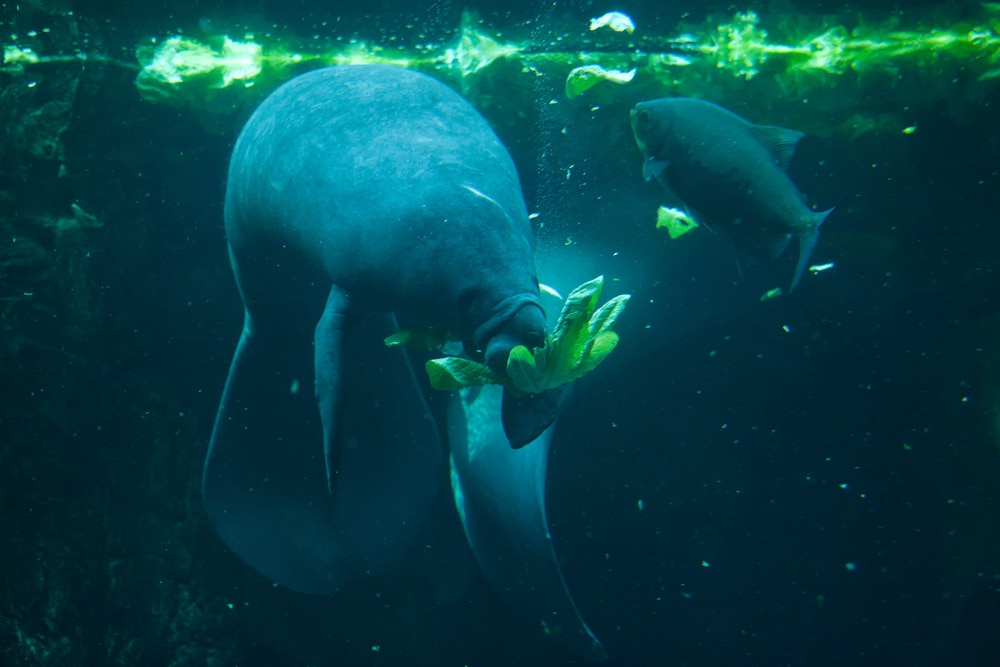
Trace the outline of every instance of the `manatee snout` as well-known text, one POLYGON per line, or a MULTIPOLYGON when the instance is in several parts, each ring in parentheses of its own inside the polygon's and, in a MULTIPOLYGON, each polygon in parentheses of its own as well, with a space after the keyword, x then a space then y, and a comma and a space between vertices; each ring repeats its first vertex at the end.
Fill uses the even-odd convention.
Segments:
POLYGON ((532 350, 545 344, 545 318, 541 308, 534 304, 529 303, 519 309, 489 341, 485 350, 485 364, 495 373, 505 376, 509 354, 514 347, 522 345, 532 350))
MULTIPOLYGON (((537 394, 532 394, 516 397, 508 391, 504 392, 501 413, 501 420, 504 431, 512 447, 519 448, 532 442, 556 420, 565 395, 564 388, 560 387, 537 394)), ((530 302, 518 309, 488 341, 485 351, 485 363, 497 375, 506 375, 508 358, 512 349, 520 344, 531 350, 544 345, 546 336, 544 312, 538 304, 530 302)))

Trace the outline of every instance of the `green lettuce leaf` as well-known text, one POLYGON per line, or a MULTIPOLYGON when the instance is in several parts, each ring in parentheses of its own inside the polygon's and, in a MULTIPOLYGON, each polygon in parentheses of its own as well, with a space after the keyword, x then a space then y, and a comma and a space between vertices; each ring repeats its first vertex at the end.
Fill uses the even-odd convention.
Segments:
POLYGON ((432 387, 441 390, 452 391, 473 386, 480 386, 488 384, 505 384, 507 379, 493 373, 487 366, 468 359, 457 357, 446 357, 430 360, 426 364, 426 368, 432 387))
POLYGON ((464 358, 448 357, 427 361, 426 368, 433 388, 443 390, 451 390, 487 384, 500 384, 518 396, 540 393, 560 386, 581 377, 595 368, 613 351, 618 342, 618 336, 612 329, 628 302, 630 295, 618 295, 597 309, 597 302, 604 287, 604 278, 601 276, 578 287, 569 294, 552 333, 548 335, 543 347, 530 350, 523 346, 517 346, 510 353, 507 364, 507 377, 499 376, 484 365, 464 358))
POLYGON ((598 65, 591 64, 574 68, 568 75, 565 85, 566 95, 571 99, 578 96, 602 81, 608 81, 618 84, 623 84, 631 82, 635 75, 637 70, 622 71, 611 69, 606 69, 598 65))

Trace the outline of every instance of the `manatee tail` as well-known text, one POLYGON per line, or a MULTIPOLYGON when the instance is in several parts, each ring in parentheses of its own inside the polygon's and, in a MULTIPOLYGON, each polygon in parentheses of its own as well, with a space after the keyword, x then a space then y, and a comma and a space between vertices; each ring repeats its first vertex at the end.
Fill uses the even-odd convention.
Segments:
POLYGON ((451 453, 451 479, 456 506, 471 548, 486 577, 500 596, 534 626, 565 646, 594 662, 606 660, 606 651, 583 619, 566 586, 548 527, 545 508, 545 484, 549 445, 555 427, 549 427, 530 445, 517 450, 510 446, 500 421, 502 390, 496 386, 486 386, 476 391, 465 390, 453 398, 449 410, 448 428, 451 453))
POLYGON ((799 244, 799 257, 789 292, 793 291, 799 283, 807 267, 814 249, 819 239, 819 228, 828 216, 834 209, 832 208, 826 211, 813 213, 813 219, 807 227, 797 233, 799 244))

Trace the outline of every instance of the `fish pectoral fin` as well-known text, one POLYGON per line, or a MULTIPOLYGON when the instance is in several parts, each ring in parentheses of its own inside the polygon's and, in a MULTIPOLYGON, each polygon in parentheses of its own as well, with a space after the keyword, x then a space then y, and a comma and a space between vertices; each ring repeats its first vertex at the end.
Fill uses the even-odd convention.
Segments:
POLYGON ((642 172, 644 180, 647 182, 660 177, 670 164, 668 160, 661 159, 651 155, 643 164, 643 168, 642 172))
POLYGON ((798 141, 804 136, 803 132, 773 126, 754 125, 764 143, 773 154, 775 162, 782 170, 786 170, 793 156, 798 141))
POLYGON ((719 235, 715 221, 710 221, 706 220, 704 215, 698 210, 685 206, 685 209, 689 216, 693 218, 697 222, 703 226, 711 233, 714 235, 719 235))

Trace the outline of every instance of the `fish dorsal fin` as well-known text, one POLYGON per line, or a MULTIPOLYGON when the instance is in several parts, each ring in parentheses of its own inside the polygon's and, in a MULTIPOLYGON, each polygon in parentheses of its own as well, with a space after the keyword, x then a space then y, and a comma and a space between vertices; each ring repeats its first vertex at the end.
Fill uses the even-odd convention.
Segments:
POLYGON ((764 143, 773 154, 775 162, 781 169, 786 170, 793 156, 797 142, 803 137, 804 133, 775 126, 753 125, 761 136, 764 143))

